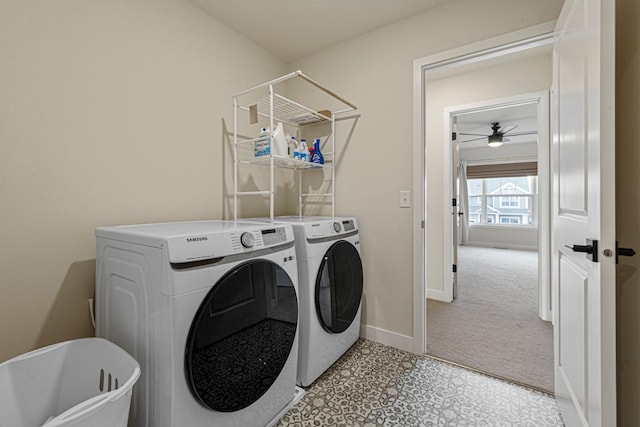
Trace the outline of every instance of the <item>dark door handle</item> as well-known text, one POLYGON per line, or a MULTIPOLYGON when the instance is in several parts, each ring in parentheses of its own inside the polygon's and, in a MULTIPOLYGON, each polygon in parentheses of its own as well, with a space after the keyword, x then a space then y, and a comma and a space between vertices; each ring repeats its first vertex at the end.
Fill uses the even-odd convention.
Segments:
POLYGON ((571 245, 566 245, 564 246, 568 248, 575 252, 580 252, 590 254, 594 253, 593 252, 593 246, 591 245, 575 245, 569 246, 571 245))
POLYGON ((618 261, 619 256, 634 256, 636 253, 634 249, 630 248, 622 248, 618 247, 618 243, 616 240, 616 264, 618 264, 619 259, 618 261))
POLYGON ((593 262, 598 262, 598 240, 594 239, 586 239, 586 245, 566 245, 564 246, 575 252, 587 253, 586 258, 593 262))
POLYGON ((634 250, 630 248, 618 248, 617 251, 617 255, 620 256, 633 256, 636 254, 635 250, 634 250))
POLYGON ((458 212, 458 216, 461 216, 465 214, 462 212, 458 212))

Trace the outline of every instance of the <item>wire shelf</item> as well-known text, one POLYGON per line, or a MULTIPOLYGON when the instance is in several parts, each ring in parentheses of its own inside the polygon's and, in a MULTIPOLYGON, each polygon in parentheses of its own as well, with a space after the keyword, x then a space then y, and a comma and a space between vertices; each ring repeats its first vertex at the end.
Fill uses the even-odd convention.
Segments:
POLYGON ((274 155, 270 156, 264 155, 251 160, 247 160, 239 161, 239 163, 265 166, 270 167, 271 163, 269 159, 273 156, 274 166, 281 168, 296 170, 304 170, 330 168, 332 164, 319 164, 291 158, 274 155))
MULTIPOLYGON (((274 121, 279 121, 294 126, 303 126, 325 122, 332 120, 328 111, 324 114, 313 110, 286 98, 278 94, 274 94, 273 99, 273 115, 274 121)), ((240 106, 238 107, 245 111, 250 111, 251 107, 256 106, 258 115, 264 117, 270 118, 270 98, 267 96, 254 103, 240 106)))

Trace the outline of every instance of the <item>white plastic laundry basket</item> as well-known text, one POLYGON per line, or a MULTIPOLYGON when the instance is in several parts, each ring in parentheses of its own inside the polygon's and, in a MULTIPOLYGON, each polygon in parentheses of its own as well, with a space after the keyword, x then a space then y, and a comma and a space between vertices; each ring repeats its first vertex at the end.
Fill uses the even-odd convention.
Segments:
POLYGON ((72 426, 111 427, 127 427, 132 388, 141 373, 138 362, 121 348, 103 338, 86 338, 59 343, 24 354, 0 364, 0 427, 72 426))

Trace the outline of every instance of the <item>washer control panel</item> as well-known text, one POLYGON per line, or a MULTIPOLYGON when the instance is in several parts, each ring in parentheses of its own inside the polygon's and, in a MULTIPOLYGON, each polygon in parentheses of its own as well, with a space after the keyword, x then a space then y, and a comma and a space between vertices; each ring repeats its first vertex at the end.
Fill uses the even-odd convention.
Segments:
MULTIPOLYGON (((293 231, 290 225, 264 226, 249 227, 245 225, 235 229, 227 230, 217 233, 192 235, 175 237, 168 240, 170 263, 182 263, 217 258, 254 251, 293 242, 293 231)), ((229 224, 229 228, 234 226, 229 224)))
POLYGON ((286 230, 284 226, 277 226, 279 227, 253 230, 229 234, 232 246, 234 252, 245 252, 248 250, 255 250, 279 245, 289 241, 286 230))
POLYGON ((240 241, 243 247, 247 248, 251 248, 253 247, 255 243, 255 239, 254 235, 250 232, 245 232, 241 234, 240 241))
POLYGON ((287 242, 287 237, 285 229, 282 227, 277 227, 279 228, 267 229, 261 230, 262 240, 265 246, 269 246, 283 243, 287 242))
POLYGON ((345 232, 349 232, 355 230, 356 228, 354 222, 354 220, 343 220, 342 223, 345 232))

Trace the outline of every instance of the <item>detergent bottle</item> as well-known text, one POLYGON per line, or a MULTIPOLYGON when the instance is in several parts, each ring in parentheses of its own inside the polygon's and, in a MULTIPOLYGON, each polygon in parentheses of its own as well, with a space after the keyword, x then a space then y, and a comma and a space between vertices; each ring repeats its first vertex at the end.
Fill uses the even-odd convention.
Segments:
POLYGON ((260 132, 258 136, 254 141, 253 146, 254 144, 254 157, 269 156, 271 153, 271 140, 269 132, 269 128, 265 128, 263 127, 260 132))
POLYGON ((285 136, 282 122, 278 122, 273 133, 273 142, 271 152, 271 154, 278 156, 285 157, 288 155, 288 143, 285 136))

